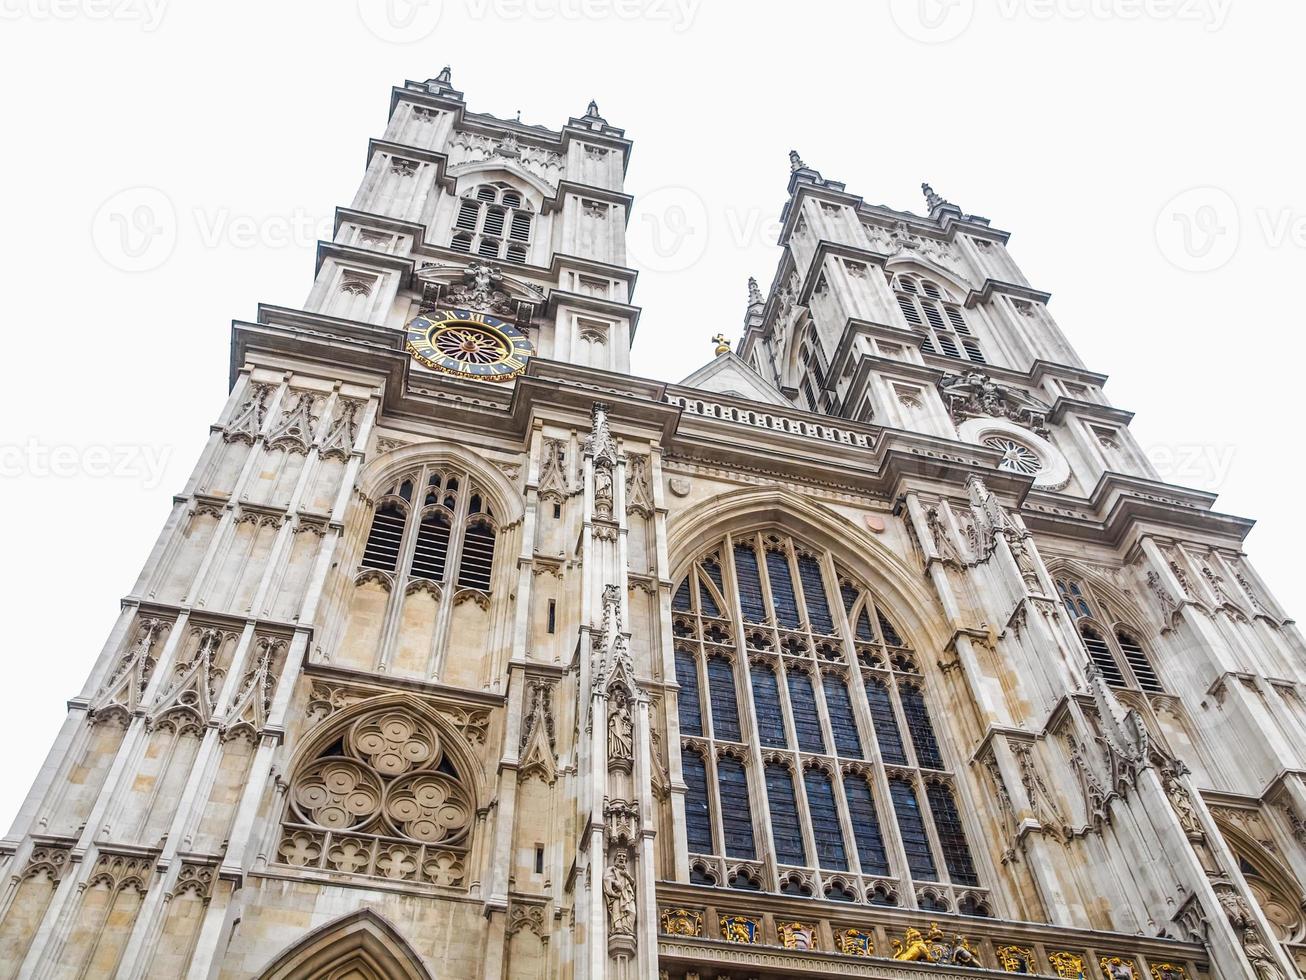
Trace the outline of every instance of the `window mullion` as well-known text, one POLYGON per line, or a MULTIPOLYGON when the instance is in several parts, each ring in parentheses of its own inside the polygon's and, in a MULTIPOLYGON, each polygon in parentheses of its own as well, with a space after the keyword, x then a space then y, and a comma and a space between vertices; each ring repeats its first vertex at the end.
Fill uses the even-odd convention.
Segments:
POLYGON ((444 579, 456 592, 457 570, 461 563, 470 498, 472 494, 471 474, 458 472, 459 486, 455 504, 445 570, 444 579))

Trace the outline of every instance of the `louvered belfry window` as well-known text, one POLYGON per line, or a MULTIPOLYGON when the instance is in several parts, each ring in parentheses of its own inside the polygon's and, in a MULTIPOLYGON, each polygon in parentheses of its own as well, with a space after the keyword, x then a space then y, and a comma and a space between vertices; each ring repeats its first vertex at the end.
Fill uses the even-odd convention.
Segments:
POLYGON ((426 580, 442 588, 469 589, 490 596, 498 525, 491 507, 466 472, 428 465, 391 483, 377 501, 360 562, 362 568, 403 575, 410 580, 426 580))
POLYGON ((960 307, 948 297, 943 287, 923 276, 899 274, 891 278, 896 300, 907 326, 923 336, 920 347, 928 353, 979 363, 987 362, 978 341, 972 332, 960 307))
POLYGON ((520 193, 504 182, 478 185, 466 192, 460 200, 451 232, 450 247, 457 251, 515 262, 526 262, 532 235, 535 215, 520 193))
POLYGON ((1056 574, 1055 584, 1064 607, 1075 622, 1089 660, 1109 686, 1120 688, 1136 688, 1148 693, 1162 693, 1164 688, 1141 640, 1142 631, 1127 623, 1117 620, 1111 609, 1085 580, 1066 574, 1056 574))
POLYGON ((899 903, 905 891, 948 910, 987 915, 991 903, 980 885, 940 720, 930 709, 929 684, 919 656, 894 613, 830 555, 775 529, 728 535, 702 552, 672 592, 677 711, 689 807, 698 808, 701 785, 706 808, 685 830, 694 881, 879 905, 899 903))

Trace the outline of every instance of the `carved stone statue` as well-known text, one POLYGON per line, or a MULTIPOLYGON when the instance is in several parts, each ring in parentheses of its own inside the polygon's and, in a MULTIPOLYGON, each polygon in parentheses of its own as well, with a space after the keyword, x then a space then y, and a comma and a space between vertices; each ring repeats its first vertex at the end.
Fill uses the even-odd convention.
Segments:
POLYGON ((1246 901, 1236 892, 1228 888, 1220 890, 1217 894, 1220 904, 1231 924, 1237 930, 1244 930, 1249 928, 1253 922, 1251 909, 1246 901))
POLYGON ((615 935, 633 935, 635 927, 635 885, 634 880, 627 867, 627 851, 623 848, 616 851, 614 855, 614 863, 606 871, 603 880, 603 892, 606 904, 610 931, 615 935))
POLYGON ((609 761, 627 761, 633 758, 633 726, 629 700, 624 697, 620 697, 612 703, 609 713, 607 751, 609 761))
POLYGON ((893 946, 895 951, 893 956, 894 960, 934 962, 935 957, 920 931, 915 928, 907 928, 903 942, 896 939, 892 940, 893 946))
POLYGON ((1162 783, 1184 831, 1190 836, 1199 836, 1203 833, 1198 816, 1190 795, 1173 771, 1167 768, 1162 775, 1162 783))
POLYGON ((1283 980, 1283 974, 1275 962, 1272 954, 1263 942, 1257 931, 1253 929, 1247 929, 1242 936, 1243 951, 1256 973, 1257 980, 1283 980))
POLYGON ((937 507, 930 507, 926 513, 927 524, 935 550, 940 560, 946 563, 960 566, 964 564, 959 552, 947 527, 944 523, 937 507))

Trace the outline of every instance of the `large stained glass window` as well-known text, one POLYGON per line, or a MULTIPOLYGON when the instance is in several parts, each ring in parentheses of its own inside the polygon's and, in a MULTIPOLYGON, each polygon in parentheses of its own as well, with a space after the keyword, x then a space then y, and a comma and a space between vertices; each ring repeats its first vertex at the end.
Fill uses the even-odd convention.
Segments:
POLYGON ((909 632, 866 586, 840 568, 835 557, 774 530, 734 535, 712 544, 677 583, 672 602, 686 806, 686 839, 696 882, 726 887, 822 896, 870 904, 894 904, 903 893, 914 893, 919 907, 970 914, 989 908, 957 798, 944 734, 930 708, 929 685, 909 632))

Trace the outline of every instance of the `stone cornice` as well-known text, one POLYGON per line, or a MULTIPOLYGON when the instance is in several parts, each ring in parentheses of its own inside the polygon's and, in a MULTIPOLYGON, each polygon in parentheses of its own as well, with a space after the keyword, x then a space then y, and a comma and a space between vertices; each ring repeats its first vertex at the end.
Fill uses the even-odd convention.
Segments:
POLYGON ((1061 423, 1070 415, 1104 421, 1127 426, 1134 417, 1135 413, 1094 402, 1062 397, 1057 399, 1048 415, 1048 420, 1054 423, 1061 423))
POLYGON ((1018 509, 1032 530, 1057 537, 1125 548, 1143 534, 1188 531, 1236 547, 1253 525, 1251 521, 1210 511, 1215 495, 1114 473, 1105 474, 1087 500, 1031 489, 1031 478, 997 469, 998 451, 922 433, 888 429, 588 368, 536 358, 514 385, 499 387, 420 371, 403 351, 403 331, 276 307, 260 307, 260 324, 234 323, 232 381, 250 354, 269 368, 291 369, 307 360, 360 383, 380 385, 384 393, 381 417, 389 424, 410 422, 418 433, 438 419, 448 428, 500 439, 524 439, 532 419, 542 410, 562 410, 583 420, 594 400, 610 402, 612 415, 633 431, 653 431, 672 458, 688 463, 772 479, 778 478, 892 501, 909 490, 956 496, 971 474, 980 475, 1007 506, 1018 509))
POLYGON ((1047 304, 1052 294, 1037 290, 1027 285, 987 279, 980 288, 972 291, 963 302, 964 308, 971 309, 980 304, 990 302, 994 296, 1000 294, 1047 304))
POLYGON ((549 291, 545 307, 546 316, 552 317, 556 314, 558 306, 562 305, 604 316, 626 319, 630 324, 630 337, 634 340, 641 311, 640 307, 612 300, 556 289, 549 291))

